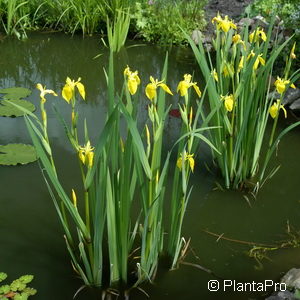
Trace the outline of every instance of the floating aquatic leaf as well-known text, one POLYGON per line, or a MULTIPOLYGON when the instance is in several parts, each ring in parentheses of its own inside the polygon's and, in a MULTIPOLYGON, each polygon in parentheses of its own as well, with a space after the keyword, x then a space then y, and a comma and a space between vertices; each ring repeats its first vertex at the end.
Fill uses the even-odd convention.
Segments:
POLYGON ((20 277, 19 280, 24 283, 26 284, 31 282, 33 280, 34 276, 32 275, 24 275, 20 277))
POLYGON ((7 274, 3 272, 0 272, 0 282, 6 279, 7 278, 7 274))
POLYGON ((37 292, 37 290, 33 288, 27 287, 26 287, 23 292, 24 294, 25 292, 28 296, 32 295, 35 295, 37 292))
POLYGON ((26 284, 24 283, 19 279, 15 280, 10 284, 10 287, 11 291, 15 292, 18 291, 22 291, 26 288, 26 284))
POLYGON ((21 87, 12 87, 10 88, 0 89, 0 94, 5 94, 3 97, 3 99, 8 100, 16 100, 27 97, 28 96, 32 93, 31 92, 29 89, 21 87))
MULTIPOLYGON (((31 282, 34 278, 33 275, 25 275, 15 280, 9 285, 10 284, 1 285, 0 288, 0 300, 6 300, 10 299, 19 300, 26 300, 31 296, 36 294, 37 290, 33 288, 27 286, 27 284, 31 282)), ((2 280, 6 279, 7 275, 6 273, 0 272, 0 279, 2 280)))
POLYGON ((19 109, 15 106, 9 103, 14 103, 18 105, 23 107, 31 112, 35 111, 35 107, 31 102, 24 100, 17 99, 19 100, 0 101, 0 116, 4 116, 9 117, 14 116, 18 117, 19 116, 23 116, 24 114, 24 112, 19 109))
POLYGON ((0 295, 3 294, 8 294, 6 293, 10 292, 10 285, 4 285, 0 286, 0 295))
POLYGON ((37 155, 35 149, 32 145, 20 144, 9 144, 7 145, 0 145, 0 165, 10 165, 25 164, 36 161, 37 159, 37 155))
POLYGON ((13 299, 16 300, 27 300, 28 298, 28 296, 27 295, 19 294, 18 293, 16 294, 15 295, 13 299))

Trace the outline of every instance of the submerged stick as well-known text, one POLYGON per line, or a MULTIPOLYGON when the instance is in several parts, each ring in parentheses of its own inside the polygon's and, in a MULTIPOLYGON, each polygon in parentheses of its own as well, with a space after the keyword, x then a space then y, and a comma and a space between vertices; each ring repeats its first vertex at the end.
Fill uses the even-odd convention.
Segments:
POLYGON ((277 246, 278 245, 273 245, 261 243, 252 242, 248 241, 241 240, 229 238, 224 236, 224 233, 220 234, 215 233, 204 229, 202 229, 202 231, 213 236, 217 237, 216 243, 217 242, 222 239, 225 240, 232 242, 254 246, 268 247, 272 248, 277 246))

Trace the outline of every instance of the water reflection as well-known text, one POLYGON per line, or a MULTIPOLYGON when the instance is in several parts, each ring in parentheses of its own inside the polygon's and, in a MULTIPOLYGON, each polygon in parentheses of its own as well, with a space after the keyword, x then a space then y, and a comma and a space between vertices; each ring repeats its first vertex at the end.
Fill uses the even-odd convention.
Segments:
MULTIPOLYGON (((52 34, 32 33, 29 39, 24 42, 8 38, 3 40, 0 45, 1 49, 0 67, 0 87, 22 86, 31 89, 33 93, 29 98, 36 106, 39 114, 39 97, 34 85, 39 82, 56 91, 61 91, 67 76, 76 79, 80 76, 86 87, 88 104, 81 102, 80 107, 81 115, 92 123, 90 135, 96 138, 105 120, 107 97, 107 90, 105 77, 103 69, 108 69, 108 51, 97 36, 87 39, 77 36, 73 38, 60 33, 52 34), (94 58, 100 54, 99 58, 94 58)), ((120 91, 123 84, 123 70, 128 65, 134 70, 139 70, 139 74, 142 79, 140 90, 142 95, 151 75, 160 78, 167 50, 154 46, 137 45, 131 42, 127 47, 115 56, 116 89, 120 91)), ((184 73, 193 73, 196 69, 191 51, 185 48, 174 48, 170 51, 169 67, 168 84, 174 92, 184 73), (183 56, 185 60, 181 61, 183 56)), ((5 134, 7 140, 8 135, 13 136, 17 139, 26 136, 26 131, 22 127, 22 120, 4 120, 2 124, 3 131, 10 134, 5 134)), ((59 125, 55 120, 55 115, 52 110, 48 109, 50 135, 59 140, 64 140, 63 131, 59 129, 59 125)), ((47 105, 55 104, 66 119, 70 118, 69 106, 62 99, 49 96, 47 105)), ((146 108, 148 101, 145 96, 142 96, 138 105, 139 121, 142 127, 147 119, 147 112, 146 108)), ((169 123, 166 133, 171 136, 173 132, 178 132, 178 119, 169 123)), ((175 105, 178 100, 178 96, 166 98, 169 103, 175 105)), ((170 139, 175 140, 174 134, 170 139)))

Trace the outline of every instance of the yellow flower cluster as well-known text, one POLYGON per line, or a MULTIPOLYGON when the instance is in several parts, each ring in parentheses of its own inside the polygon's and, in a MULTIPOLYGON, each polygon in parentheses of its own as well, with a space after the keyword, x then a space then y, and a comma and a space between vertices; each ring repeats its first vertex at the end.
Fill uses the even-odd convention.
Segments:
MULTIPOLYGON (((147 97, 151 101, 157 97, 157 90, 160 86, 167 94, 174 95, 170 89, 164 82, 164 80, 159 81, 158 79, 154 79, 153 76, 150 76, 150 83, 148 83, 145 89, 145 93, 147 97)), ((185 74, 183 80, 179 82, 177 88, 177 92, 182 96, 188 95, 187 94, 189 87, 193 87, 198 96, 201 97, 201 93, 200 89, 197 84, 197 82, 191 82, 192 76, 189 74, 185 74)), ((127 66, 123 74, 127 76, 127 87, 131 95, 134 95, 137 91, 137 89, 140 84, 140 79, 138 76, 138 71, 131 72, 129 67, 127 66)), ((217 76, 216 72, 214 76, 217 76)))
MULTIPOLYGON (((164 80, 155 79, 150 75, 150 83, 146 84, 145 93, 147 97, 151 102, 154 100, 154 105, 157 97, 157 90, 160 86, 167 94, 174 95, 170 89, 164 82, 164 80)), ((196 82, 192 82, 192 75, 188 74, 184 74, 183 80, 179 82, 177 88, 177 92, 182 96, 186 96, 189 88, 193 87, 199 98, 201 97, 201 92, 199 87, 196 82)), ((131 72, 129 67, 127 66, 124 71, 124 75, 127 76, 127 87, 131 95, 134 95, 137 91, 137 89, 140 84, 140 79, 138 76, 138 71, 131 72)), ((93 149, 90 145, 90 142, 88 142, 85 147, 79 147, 79 159, 85 164, 87 160, 89 165, 92 165, 92 159, 94 154, 93 149)), ((186 161, 188 161, 190 169, 194 171, 195 162, 193 156, 195 155, 184 152, 184 154, 179 157, 177 161, 177 167, 182 170, 182 164, 186 161)), ((150 147, 150 134, 148 126, 146 124, 145 128, 148 148, 150 147)), ((189 116, 185 118, 187 123, 191 124, 193 116, 193 110, 191 106, 189 116)), ((155 105, 148 108, 152 113, 156 110, 155 105)), ((217 73, 215 72, 213 76, 217 79, 217 73)), ((226 104, 228 101, 226 99, 226 104)))
MULTIPOLYGON (((277 77, 277 79, 274 83, 277 92, 281 95, 286 91, 287 87, 296 88, 296 86, 288 80, 277 77)), ((281 100, 279 99, 277 99, 275 103, 273 103, 269 110, 269 112, 272 118, 275 119, 277 116, 280 109, 282 109, 286 119, 287 115, 287 112, 283 105, 281 104, 281 100)), ((292 52, 294 51, 294 47, 293 45, 292 52)))
MULTIPOLYGON (((238 73, 244 68, 245 62, 254 59, 251 63, 253 63, 253 70, 256 71, 260 65, 265 66, 266 62, 263 57, 263 53, 255 53, 253 49, 252 51, 248 54, 242 52, 237 68, 238 73)), ((236 25, 226 15, 223 19, 218 12, 218 15, 212 19, 212 24, 216 23, 218 31, 219 29, 226 33, 231 29, 237 30, 236 25)), ((267 42, 267 36, 263 28, 258 27, 249 34, 249 42, 252 43, 267 42)), ((281 95, 285 92, 288 87, 296 88, 294 84, 289 80, 278 77, 274 84, 277 92, 281 95)), ((269 109, 269 112, 272 118, 276 118, 278 114, 279 110, 283 110, 285 117, 287 116, 287 112, 282 104, 280 99, 279 99, 271 105, 269 109)), ((222 68, 219 72, 225 77, 233 77, 234 73, 234 67, 232 61, 230 64, 223 60, 222 68)), ((233 110, 235 100, 233 95, 221 96, 221 100, 224 101, 224 106, 227 111, 230 112, 233 110)), ((240 34, 236 33, 232 35, 232 41, 233 45, 241 44, 245 52, 247 50, 246 43, 242 39, 240 34)), ((291 60, 296 59, 295 50, 296 45, 294 42, 289 56, 291 60)), ((211 75, 217 83, 219 79, 216 69, 211 70, 211 75)), ((232 50, 235 51, 235 48, 232 50)))
POLYGON ((258 42, 260 39, 264 41, 264 43, 267 39, 267 37, 263 29, 259 29, 261 28, 259 26, 258 28, 251 33, 250 33, 249 37, 249 41, 252 43, 253 42, 258 42))
MULTIPOLYGON (((265 61, 262 57, 263 54, 262 53, 258 55, 257 55, 256 59, 253 65, 253 70, 257 70, 257 69, 260 63, 261 64, 264 66, 265 66, 265 61)), ((256 56, 256 55, 252 49, 250 53, 247 57, 247 61, 252 58, 256 56)))

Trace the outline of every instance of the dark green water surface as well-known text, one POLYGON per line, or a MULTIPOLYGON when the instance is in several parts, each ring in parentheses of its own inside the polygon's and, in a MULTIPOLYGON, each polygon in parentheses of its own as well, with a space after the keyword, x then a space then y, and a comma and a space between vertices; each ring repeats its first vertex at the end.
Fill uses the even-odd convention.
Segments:
MULTIPOLYGON (((240 282, 262 282, 266 280, 278 280, 283 273, 294 267, 300 267, 300 248, 278 250, 268 254, 269 260, 263 260, 263 269, 257 269, 257 262, 245 254, 251 247, 247 242, 271 244, 288 239, 286 232, 287 223, 297 231, 300 231, 300 129, 296 129, 284 138, 280 144, 275 163, 282 165, 281 170, 261 190, 256 199, 249 196, 251 207, 240 192, 214 190, 217 178, 209 173, 204 166, 204 160, 209 161, 209 154, 206 148, 200 152, 192 182, 194 187, 188 208, 183 231, 186 240, 191 239, 192 250, 187 254, 186 261, 211 270, 216 276, 210 274, 193 266, 182 264, 178 270, 170 272, 161 268, 153 285, 142 286, 153 300, 188 299, 262 299, 266 293, 239 292, 229 288, 224 292, 222 283, 224 279, 240 282), (221 292, 208 292, 208 280, 220 279, 221 292), (235 242, 221 239, 204 232, 203 229, 241 242, 235 242)), ((24 166, 8 167, 0 166, 0 270, 8 273, 11 279, 24 274, 34 274, 35 278, 32 284, 39 291, 33 299, 48 300, 71 300, 75 292, 82 284, 73 272, 63 238, 63 232, 37 163, 24 166)), ((39 114, 39 93, 34 86, 39 82, 56 91, 60 92, 67 76, 76 79, 81 76, 87 92, 87 103, 80 102, 80 111, 87 119, 92 140, 97 137, 105 119, 106 105, 106 86, 103 67, 107 67, 107 50, 101 46, 100 38, 95 37, 83 40, 80 36, 72 38, 62 34, 34 34, 25 42, 6 39, 0 42, 0 88, 19 86, 30 88, 33 92, 29 98, 37 107, 39 114), (104 55, 96 59, 92 59, 100 53, 104 55)), ((166 49, 148 45, 124 49, 116 59, 116 71, 119 77, 118 86, 122 85, 123 71, 127 64, 134 70, 139 70, 143 90, 151 74, 157 79, 161 73, 166 49)), ((70 116, 69 106, 62 98, 49 96, 47 102, 49 122, 49 134, 52 141, 61 179, 65 182, 66 189, 71 189, 78 177, 72 166, 71 152, 62 129, 51 109, 52 104, 56 105, 67 120, 70 116)), ((194 73, 198 79, 197 67, 193 60, 193 55, 189 49, 174 48, 170 51, 168 84, 174 92, 184 73, 194 73)), ((30 141, 22 118, 8 118, 0 117, 0 144, 30 141)), ((168 142, 174 142, 180 125, 178 119, 170 117, 165 134, 168 142)), ((147 118, 146 98, 139 105, 139 118, 142 125, 147 118)), ((77 299, 101 299, 101 295, 84 290, 77 299)), ((148 299, 143 293, 137 290, 132 292, 131 299, 148 299)), ((279 126, 283 127, 292 120, 283 120, 279 126)), ((169 99, 170 103, 178 101, 178 96, 169 99)))

